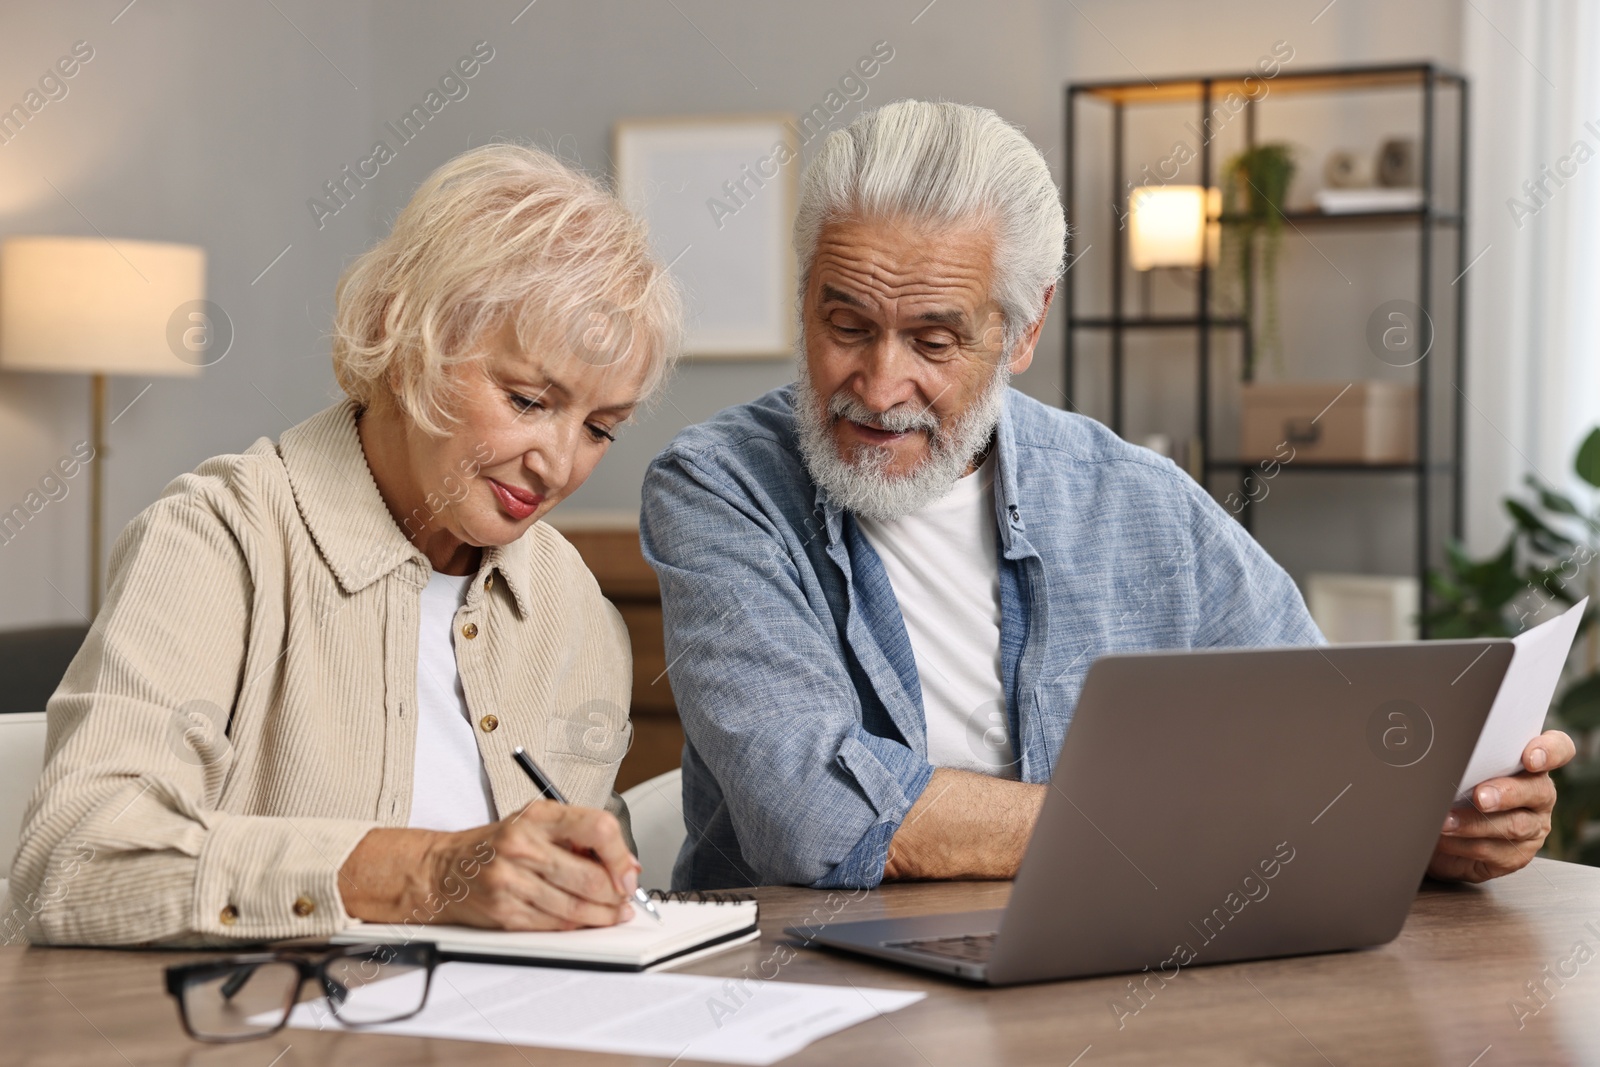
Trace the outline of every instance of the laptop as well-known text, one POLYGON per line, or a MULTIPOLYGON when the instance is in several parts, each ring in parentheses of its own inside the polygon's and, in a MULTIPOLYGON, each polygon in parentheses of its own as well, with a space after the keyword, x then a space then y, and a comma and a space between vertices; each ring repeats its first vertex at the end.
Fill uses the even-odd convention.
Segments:
POLYGON ((1399 934, 1513 652, 1511 641, 1489 639, 1256 650, 1215 650, 1107 655, 1092 664, 1006 909, 831 923, 823 929, 787 930, 800 940, 993 985, 1149 970, 1169 979, 1188 966, 1360 948, 1387 943, 1399 934))

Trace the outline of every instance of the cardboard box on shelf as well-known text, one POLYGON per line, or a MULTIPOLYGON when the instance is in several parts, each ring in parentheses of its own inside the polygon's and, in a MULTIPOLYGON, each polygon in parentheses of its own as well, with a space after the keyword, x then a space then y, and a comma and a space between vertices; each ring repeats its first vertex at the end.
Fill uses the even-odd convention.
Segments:
POLYGON ((1242 388, 1240 460, 1285 459, 1284 443, 1294 449, 1294 463, 1388 464, 1413 462, 1416 457, 1415 386, 1405 383, 1372 380, 1351 382, 1246 382, 1242 388))

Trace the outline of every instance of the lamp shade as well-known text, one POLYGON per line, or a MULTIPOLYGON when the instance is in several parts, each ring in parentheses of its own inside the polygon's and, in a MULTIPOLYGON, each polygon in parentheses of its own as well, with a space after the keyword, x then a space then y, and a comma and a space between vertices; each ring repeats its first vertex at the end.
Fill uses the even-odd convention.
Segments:
POLYGON ((1133 191, 1130 200, 1130 265, 1136 270, 1148 270, 1157 267, 1200 267, 1205 253, 1206 216, 1206 195, 1202 186, 1144 186, 1133 191))
POLYGON ((41 372, 181 376, 197 376, 201 367, 176 355, 168 336, 169 322, 182 305, 205 299, 205 252, 199 247, 165 243, 91 238, 30 236, 8 238, 0 248, 0 368, 41 372))

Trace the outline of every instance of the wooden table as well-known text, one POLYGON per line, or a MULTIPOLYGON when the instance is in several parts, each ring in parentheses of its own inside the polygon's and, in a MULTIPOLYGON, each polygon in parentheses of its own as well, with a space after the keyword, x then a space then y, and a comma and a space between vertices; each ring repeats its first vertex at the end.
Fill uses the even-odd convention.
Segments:
MULTIPOLYGON (((1187 969, 1119 1026, 1111 1002, 1128 994, 1126 977, 1071 981, 995 990, 811 950, 798 950, 778 980, 923 989, 929 997, 913 1006, 823 1039, 784 1063, 796 1065, 922 1065, 1180 1063, 1227 1064, 1438 1064, 1459 1067, 1600 1062, 1600 870, 1541 860, 1523 872, 1482 887, 1424 887, 1398 940, 1383 948, 1353 953, 1187 969), (1529 981, 1545 985, 1544 1006, 1528 994, 1529 981), (1520 1000, 1529 1008, 1519 1025, 1512 1003, 1520 1000)), ((160 980, 163 965, 196 955, 13 947, 0 949, 0 1063, 69 1066, 95 1064, 293 1067, 297 1065, 456 1064, 515 1067, 642 1062, 630 1058, 372 1035, 290 1031, 240 1046, 203 1046, 185 1038, 160 980)), ((926 912, 1003 905, 1009 883, 896 885, 844 903, 843 896, 789 888, 762 889, 763 938, 755 943, 685 968, 688 973, 734 976, 785 956, 782 927, 807 922, 926 912)))

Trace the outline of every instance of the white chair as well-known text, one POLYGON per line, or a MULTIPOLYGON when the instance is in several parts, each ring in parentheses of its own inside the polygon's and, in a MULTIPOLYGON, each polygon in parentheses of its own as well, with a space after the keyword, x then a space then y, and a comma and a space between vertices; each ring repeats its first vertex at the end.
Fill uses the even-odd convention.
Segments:
POLYGON ((4 899, 12 860, 18 845, 24 813, 42 772, 46 737, 46 715, 43 711, 0 715, 0 900, 4 899))
POLYGON ((668 889, 671 884, 672 869, 686 835, 681 806, 681 769, 674 769, 630 788, 621 795, 629 808, 632 830, 642 868, 640 882, 641 887, 668 889))

